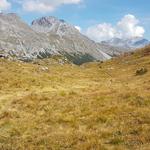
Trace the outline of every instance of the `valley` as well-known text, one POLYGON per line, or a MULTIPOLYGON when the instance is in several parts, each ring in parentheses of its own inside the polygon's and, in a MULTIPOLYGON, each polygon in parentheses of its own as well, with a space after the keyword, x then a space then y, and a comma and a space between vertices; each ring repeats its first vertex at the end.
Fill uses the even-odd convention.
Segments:
POLYGON ((146 150, 150 149, 150 75, 150 46, 146 47, 135 52, 105 61, 85 63, 79 66, 73 64, 69 62, 60 63, 62 58, 54 58, 38 59, 35 61, 26 63, 18 60, 13 61, 8 59, 0 58, 0 149, 5 150, 43 150, 64 150, 69 150, 76 149, 87 150, 91 149, 98 150, 141 150, 139 149, 146 150))

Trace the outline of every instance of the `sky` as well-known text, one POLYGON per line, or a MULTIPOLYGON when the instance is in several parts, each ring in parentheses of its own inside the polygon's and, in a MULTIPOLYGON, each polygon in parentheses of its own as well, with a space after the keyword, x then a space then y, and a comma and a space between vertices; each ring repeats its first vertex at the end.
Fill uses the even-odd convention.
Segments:
POLYGON ((63 19, 72 24, 81 32, 97 42, 108 40, 112 38, 127 38, 140 37, 144 37, 150 40, 150 0, 0 0, 0 12, 13 12, 18 14, 23 20, 29 24, 35 19, 44 16, 54 16, 63 19))

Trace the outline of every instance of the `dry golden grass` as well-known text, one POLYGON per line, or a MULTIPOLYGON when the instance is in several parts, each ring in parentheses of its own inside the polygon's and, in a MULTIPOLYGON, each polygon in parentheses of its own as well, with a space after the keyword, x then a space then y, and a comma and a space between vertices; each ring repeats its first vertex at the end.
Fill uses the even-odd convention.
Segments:
POLYGON ((122 57, 103 63, 88 63, 81 66, 75 66, 70 64, 60 65, 49 60, 41 61, 34 64, 29 63, 13 62, 4 59, 0 59, 0 150, 84 150, 150 150, 150 56, 149 54, 150 48, 146 48, 146 50, 143 50, 130 56, 122 57), (144 67, 149 71, 142 75, 136 76, 136 70, 144 67), (41 68, 48 67, 45 71, 41 68))

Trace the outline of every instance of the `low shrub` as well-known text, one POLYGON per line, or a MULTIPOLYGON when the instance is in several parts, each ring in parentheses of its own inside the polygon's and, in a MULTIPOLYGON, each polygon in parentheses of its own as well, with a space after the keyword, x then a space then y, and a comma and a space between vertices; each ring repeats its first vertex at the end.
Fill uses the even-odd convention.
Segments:
POLYGON ((136 71, 136 76, 141 75, 143 75, 149 71, 145 68, 141 68, 137 70, 136 71))

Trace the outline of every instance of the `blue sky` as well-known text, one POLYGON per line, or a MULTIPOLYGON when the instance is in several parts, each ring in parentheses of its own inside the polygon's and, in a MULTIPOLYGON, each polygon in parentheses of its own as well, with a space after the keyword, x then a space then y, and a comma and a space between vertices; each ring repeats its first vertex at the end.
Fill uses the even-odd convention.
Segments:
POLYGON ((150 39, 150 0, 0 0, 0 7, 1 11, 14 12, 18 13, 26 22, 30 24, 33 19, 43 16, 55 16, 63 19, 70 23, 81 27, 83 33, 87 33, 89 30, 89 37, 91 32, 92 32, 102 35, 94 39, 100 39, 118 35, 122 37, 125 36, 123 32, 127 31, 130 24, 124 25, 126 20, 127 22, 132 19, 129 23, 134 22, 134 27, 130 30, 135 30, 127 36, 134 35, 139 36, 137 35, 143 36, 150 39), (118 28, 118 24, 123 18, 125 22, 122 22, 122 26, 118 28), (101 33, 100 29, 101 30, 109 30, 109 33, 101 33), (145 31, 145 33, 142 32, 142 29, 137 27, 142 27, 145 31), (140 33, 137 33, 138 28, 140 33), (133 16, 127 16, 128 14, 133 16), (115 30, 120 30, 119 32, 115 30))

